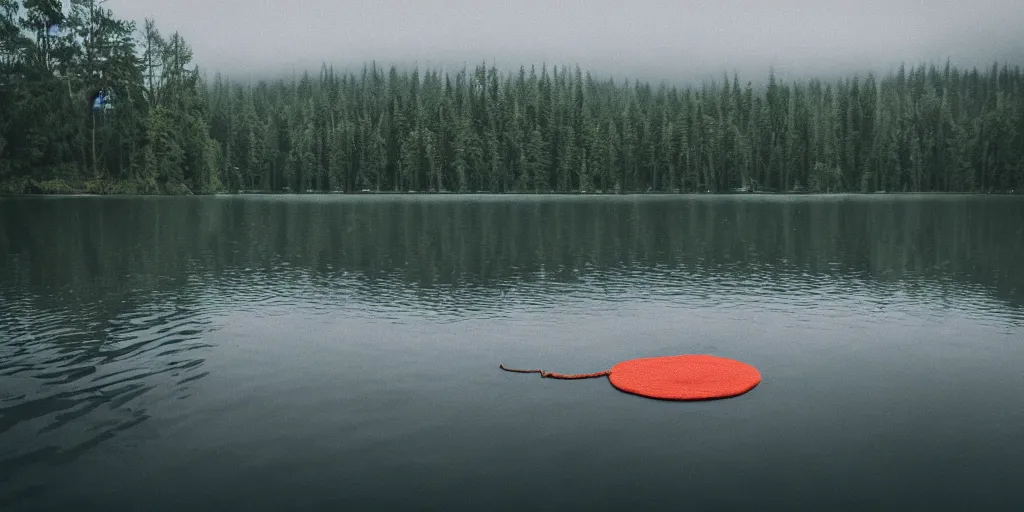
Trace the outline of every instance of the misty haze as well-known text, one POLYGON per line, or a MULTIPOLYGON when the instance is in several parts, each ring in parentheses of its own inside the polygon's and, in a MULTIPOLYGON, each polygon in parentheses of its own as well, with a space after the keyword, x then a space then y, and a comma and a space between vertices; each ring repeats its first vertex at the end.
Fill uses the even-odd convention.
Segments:
POLYGON ((247 510, 1018 510, 1024 469, 1024 61, 1024 8, 1020 1, 539 1, 0 0, 0 510, 247 510))
POLYGON ((781 78, 833 77, 844 74, 893 71, 900 64, 943 63, 949 58, 956 67, 986 67, 996 62, 1022 65, 1024 57, 1024 8, 1018 0, 937 1, 875 0, 848 2, 805 0, 754 2, 738 0, 698 1, 651 1, 632 4, 608 0, 553 2, 530 0, 515 2, 452 0, 440 2, 393 1, 367 2, 312 0, 294 2, 110 0, 106 5, 121 16, 141 24, 145 16, 158 20, 161 31, 176 30, 194 47, 197 63, 209 73, 219 71, 235 78, 318 69, 322 62, 356 70, 372 60, 385 68, 393 64, 452 70, 485 62, 506 71, 533 64, 579 66, 603 77, 684 83, 738 72, 743 80, 764 81, 771 66, 781 78))

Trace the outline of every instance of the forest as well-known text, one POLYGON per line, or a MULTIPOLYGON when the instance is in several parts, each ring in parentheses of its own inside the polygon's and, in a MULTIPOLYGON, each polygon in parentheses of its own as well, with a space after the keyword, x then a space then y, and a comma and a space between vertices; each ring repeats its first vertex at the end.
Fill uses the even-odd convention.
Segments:
POLYGON ((763 84, 743 83, 736 74, 698 85, 656 84, 592 76, 578 67, 533 65, 504 73, 484 63, 454 71, 386 68, 369 62, 360 69, 339 71, 329 66, 283 79, 239 82, 201 72, 186 41, 177 33, 163 35, 151 19, 139 27, 88 0, 0 0, 0 193, 78 193, 199 194, 225 192, 475 192, 509 193, 760 192, 1024 192, 1024 78, 1019 67, 996 63, 986 68, 959 69, 949 63, 902 66, 889 74, 783 82, 771 74, 763 84), (109 100, 103 108, 93 108, 99 92, 109 100))

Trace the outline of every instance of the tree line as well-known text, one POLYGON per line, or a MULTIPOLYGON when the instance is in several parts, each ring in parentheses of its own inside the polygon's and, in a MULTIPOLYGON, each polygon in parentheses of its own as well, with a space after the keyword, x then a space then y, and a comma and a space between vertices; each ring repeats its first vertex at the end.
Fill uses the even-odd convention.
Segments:
POLYGON ((218 181, 220 150, 210 135, 206 88, 192 59, 191 49, 178 33, 164 37, 150 19, 139 30, 134 23, 120 20, 94 0, 0 0, 0 192, 108 192, 165 193, 214 192, 222 188, 218 181), (92 98, 102 91, 109 96, 112 109, 93 110, 92 98))
POLYGON ((995 64, 984 70, 928 65, 900 69, 887 75, 785 83, 770 75, 765 85, 741 84, 737 75, 698 86, 683 87, 597 78, 576 68, 541 65, 506 73, 484 63, 452 73, 431 70, 384 68, 372 63, 353 73, 324 66, 317 72, 272 81, 234 82, 218 75, 206 81, 192 61, 192 51, 178 33, 164 38, 149 19, 140 30, 87 0, 68 0, 69 10, 58 0, 0 0, 0 92, 0 182, 13 191, 85 189, 104 192, 197 193, 225 191, 670 192, 778 191, 849 192, 1003 192, 1024 190, 1024 81, 1019 67, 995 64), (112 92, 114 110, 93 111, 89 96, 103 88, 112 92), (51 36, 46 27, 55 19, 60 21, 61 34, 51 36))

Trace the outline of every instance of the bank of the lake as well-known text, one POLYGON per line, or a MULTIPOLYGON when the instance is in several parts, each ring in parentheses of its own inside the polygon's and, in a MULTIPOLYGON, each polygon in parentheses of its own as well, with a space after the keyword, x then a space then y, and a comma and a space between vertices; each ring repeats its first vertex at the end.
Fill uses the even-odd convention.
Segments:
MULTIPOLYGON (((276 191, 254 190, 207 190, 196 194, 185 185, 171 186, 162 186, 154 183, 106 182, 96 180, 85 182, 69 182, 62 180, 39 182, 32 180, 22 180, 17 182, 0 183, 0 195, 13 197, 41 195, 54 196, 98 195, 157 196, 230 195, 426 195, 490 195, 496 192, 485 190, 466 191, 406 190, 310 190, 298 192, 288 190, 276 191)), ((611 195, 688 195, 692 194, 731 195, 756 195, 865 194, 1010 195, 1024 193, 1013 189, 969 192, 938 191, 926 192, 889 191, 857 192, 796 190, 781 191, 740 189, 723 190, 686 191, 672 190, 618 191, 614 190, 520 191, 510 191, 497 193, 501 195, 592 195, 596 196, 611 195)))

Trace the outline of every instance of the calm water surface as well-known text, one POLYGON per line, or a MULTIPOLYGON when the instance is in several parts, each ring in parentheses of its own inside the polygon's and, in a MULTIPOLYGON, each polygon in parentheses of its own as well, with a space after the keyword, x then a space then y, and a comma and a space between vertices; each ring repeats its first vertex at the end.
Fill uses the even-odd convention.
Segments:
POLYGON ((706 509, 1020 509, 1024 502, 1024 198, 1002 197, 311 197, 103 198, 0 198, 0 510, 268 510, 326 508, 339 510, 706 509), (757 365, 765 379, 754 391, 732 400, 692 403, 652 401, 618 392, 604 379, 564 381, 500 372, 497 364, 591 373, 629 358, 707 352, 757 365))

